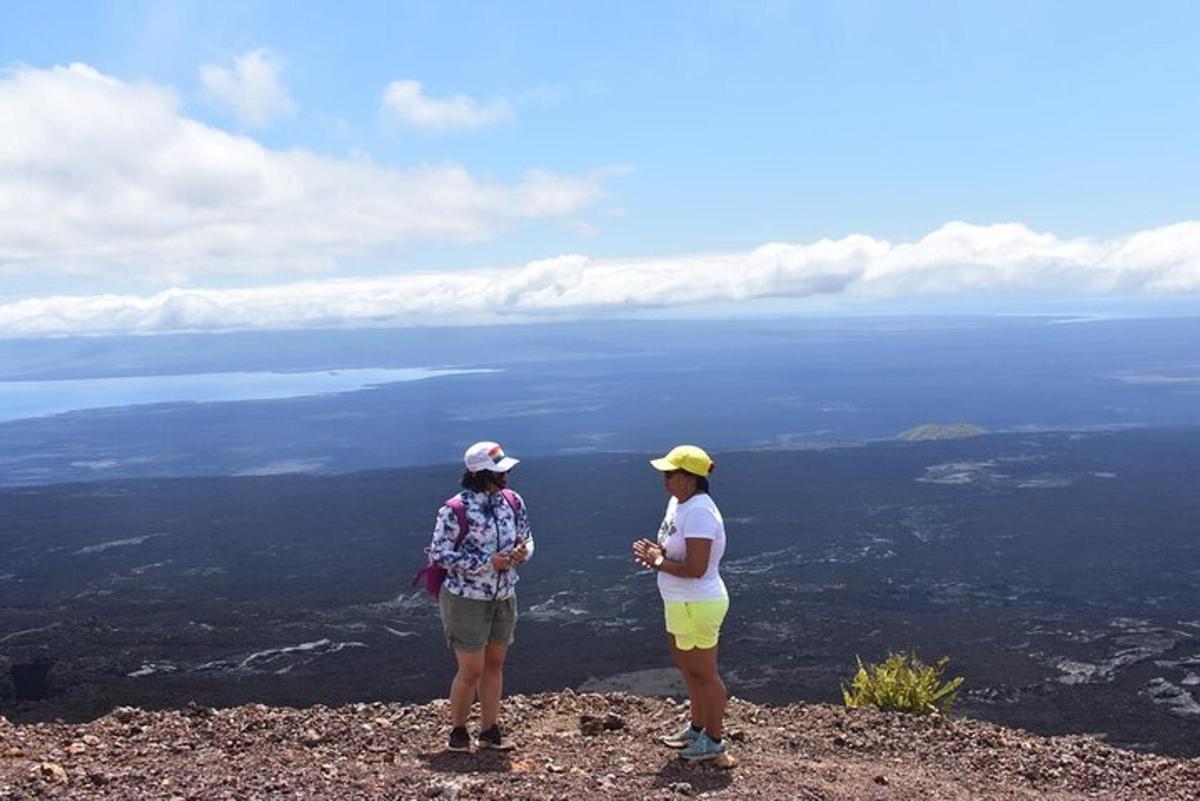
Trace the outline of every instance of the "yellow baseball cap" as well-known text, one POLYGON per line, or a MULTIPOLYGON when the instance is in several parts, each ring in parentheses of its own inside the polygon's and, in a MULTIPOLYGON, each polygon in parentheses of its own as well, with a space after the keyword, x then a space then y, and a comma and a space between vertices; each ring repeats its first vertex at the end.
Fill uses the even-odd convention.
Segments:
POLYGON ((697 446, 691 445, 681 445, 674 448, 662 458, 651 460, 650 464, 657 470, 665 472, 681 469, 698 476, 707 477, 715 467, 715 463, 704 450, 697 446))

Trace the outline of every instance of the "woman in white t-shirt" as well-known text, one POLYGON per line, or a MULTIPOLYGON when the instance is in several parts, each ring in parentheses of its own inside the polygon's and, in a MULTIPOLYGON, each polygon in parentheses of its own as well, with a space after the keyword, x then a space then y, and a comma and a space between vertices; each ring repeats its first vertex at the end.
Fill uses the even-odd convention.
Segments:
POLYGON ((721 626, 729 606, 728 594, 718 568, 725 549, 726 537, 721 513, 708 494, 708 478, 716 463, 698 446, 685 445, 674 448, 665 456, 650 463, 663 474, 665 489, 671 496, 656 542, 644 538, 633 543, 636 561, 657 572, 658 587, 664 602, 666 626, 672 656, 684 679, 690 698, 690 722, 677 732, 662 739, 665 744, 682 749, 680 755, 687 760, 706 760, 721 756, 726 748, 722 738, 727 693, 717 669, 717 645, 721 626))

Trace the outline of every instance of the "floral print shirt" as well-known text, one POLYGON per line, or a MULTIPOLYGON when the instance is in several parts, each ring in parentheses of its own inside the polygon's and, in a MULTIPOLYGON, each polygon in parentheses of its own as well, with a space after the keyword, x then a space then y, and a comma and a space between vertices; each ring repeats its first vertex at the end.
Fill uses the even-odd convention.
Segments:
POLYGON ((486 493, 464 490, 457 495, 463 503, 469 530, 456 550, 455 542, 459 534, 458 518, 449 506, 443 505, 439 510, 429 551, 430 560, 448 570, 442 588, 461 597, 479 600, 504 600, 513 596, 519 578, 515 566, 503 571, 494 571, 491 561, 493 554, 512 551, 522 539, 526 544, 528 555, 532 556, 534 545, 524 502, 515 492, 519 511, 515 511, 501 493, 486 493))

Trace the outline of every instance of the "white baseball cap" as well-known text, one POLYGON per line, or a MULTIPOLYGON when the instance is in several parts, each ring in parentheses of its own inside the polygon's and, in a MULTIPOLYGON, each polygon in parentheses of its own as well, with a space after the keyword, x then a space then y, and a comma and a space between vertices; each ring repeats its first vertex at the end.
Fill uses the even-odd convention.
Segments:
POLYGON ((506 456, 498 443, 489 441, 482 441, 474 444, 467 449, 464 455, 464 463, 469 472, 474 473, 485 470, 500 473, 507 472, 519 463, 518 459, 506 456))

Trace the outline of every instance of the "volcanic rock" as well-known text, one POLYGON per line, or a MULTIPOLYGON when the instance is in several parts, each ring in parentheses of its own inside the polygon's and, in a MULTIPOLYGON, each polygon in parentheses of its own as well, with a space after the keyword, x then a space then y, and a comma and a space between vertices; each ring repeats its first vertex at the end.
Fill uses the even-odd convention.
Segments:
POLYGON ((543 801, 563 798, 668 799, 680 797, 899 801, 1015 801, 1019 799, 1139 801, 1197 801, 1200 797, 1200 759, 1184 760, 1120 750, 1088 736, 1046 738, 966 719, 939 719, 810 704, 771 708, 730 699, 728 726, 744 735, 729 739, 732 758, 721 765, 686 763, 656 740, 682 723, 685 711, 670 700, 615 694, 559 693, 506 699, 502 722, 518 747, 514 752, 446 752, 448 708, 444 701, 423 705, 378 704, 292 709, 255 705, 215 710, 202 716, 189 709, 161 712, 123 709, 86 724, 43 723, 0 728, 0 799, 199 799, 219 801, 254 798, 407 800, 480 798, 543 801))

